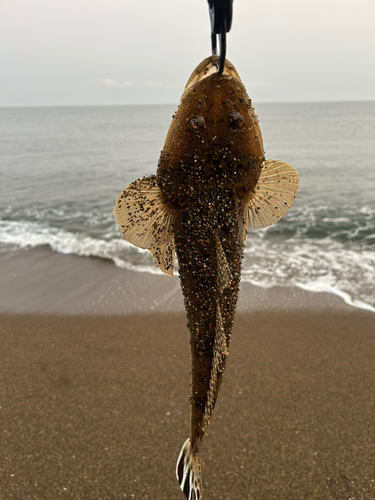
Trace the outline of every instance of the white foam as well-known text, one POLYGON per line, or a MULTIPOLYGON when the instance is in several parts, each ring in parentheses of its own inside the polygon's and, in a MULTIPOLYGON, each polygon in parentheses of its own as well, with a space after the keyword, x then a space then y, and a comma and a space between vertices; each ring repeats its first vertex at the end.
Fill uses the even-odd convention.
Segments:
POLYGON ((124 259, 131 261, 132 255, 134 255, 133 260, 139 261, 140 265, 148 262, 152 263, 152 259, 148 251, 137 248, 132 245, 119 235, 118 238, 106 239, 94 238, 79 232, 75 233, 41 224, 34 222, 0 221, 0 242, 17 248, 34 247, 45 245, 49 245, 51 249, 59 253, 66 254, 74 254, 80 256, 91 256, 105 258, 113 260, 116 258, 119 262, 124 259))
POLYGON ((143 266, 131 264, 131 263, 121 259, 115 257, 113 260, 116 266, 124 269, 137 272, 142 272, 140 273, 146 272, 150 274, 159 275, 163 275, 163 273, 155 264, 151 266, 143 266))
MULTIPOLYGON (((312 239, 296 235, 288 239, 282 236, 271 236, 266 229, 252 233, 244 253, 242 280, 265 289, 276 286, 296 287, 313 292, 327 292, 340 297, 349 305, 375 312, 375 257, 372 245, 354 242, 341 243, 330 238, 312 239)), ((111 259, 117 266, 134 271, 161 275, 149 252, 135 247, 126 241, 114 224, 99 232, 100 237, 94 238, 82 232, 74 232, 51 226, 45 222, 9 221, 0 220, 0 243, 6 244, 7 249, 25 247, 35 247, 48 244, 52 250, 64 254, 111 259)))
POLYGON ((306 291, 317 293, 322 292, 330 293, 339 297, 343 299, 346 304, 362 309, 370 311, 375 313, 375 307, 371 306, 371 305, 359 300, 352 299, 349 294, 329 284, 325 284, 318 281, 314 281, 316 282, 306 283, 307 284, 296 283, 296 286, 306 291))
POLYGON ((375 295, 374 291, 375 273, 375 256, 371 246, 360 244, 343 244, 328 238, 317 240, 293 238, 279 241, 253 237, 245 250, 242 275, 243 281, 267 288, 275 286, 296 287, 313 292, 327 292, 340 297, 349 305, 375 312, 375 295))

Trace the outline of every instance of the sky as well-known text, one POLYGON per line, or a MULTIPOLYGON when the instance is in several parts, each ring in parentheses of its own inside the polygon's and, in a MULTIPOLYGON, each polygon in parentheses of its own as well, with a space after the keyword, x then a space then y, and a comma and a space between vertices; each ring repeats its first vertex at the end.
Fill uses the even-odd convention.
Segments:
MULTIPOLYGON (((207 0, 0 0, 0 106, 42 106, 148 104, 177 104, 188 77, 201 60, 210 55, 210 25, 207 0)), ((232 28, 227 39, 227 57, 236 67, 254 102, 281 102, 375 100, 375 0, 234 0, 232 28)))

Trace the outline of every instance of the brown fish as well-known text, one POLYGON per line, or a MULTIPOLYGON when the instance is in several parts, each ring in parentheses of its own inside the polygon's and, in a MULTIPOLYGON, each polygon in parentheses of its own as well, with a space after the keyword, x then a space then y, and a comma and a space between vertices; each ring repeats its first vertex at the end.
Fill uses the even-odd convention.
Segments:
POLYGON ((191 75, 169 129, 155 176, 145 177, 133 182, 118 197, 114 211, 115 219, 127 240, 137 246, 149 249, 155 262, 164 273, 172 276, 176 251, 190 334, 191 352, 191 425, 190 436, 183 446, 177 462, 176 472, 181 488, 189 500, 201 500, 202 496, 199 450, 203 437, 206 433, 218 394, 227 358, 240 282, 241 263, 248 230, 269 226, 281 218, 290 208, 297 193, 299 180, 297 172, 290 165, 274 160, 265 160, 262 138, 257 116, 236 69, 227 60, 223 74, 218 73, 219 57, 211 56, 203 61, 191 75))

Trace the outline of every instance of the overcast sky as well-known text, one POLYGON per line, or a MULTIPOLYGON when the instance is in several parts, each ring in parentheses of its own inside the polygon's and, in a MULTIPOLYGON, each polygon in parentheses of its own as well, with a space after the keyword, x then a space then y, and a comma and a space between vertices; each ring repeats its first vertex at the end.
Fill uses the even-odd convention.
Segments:
MULTIPOLYGON (((207 0, 0 0, 0 106, 170 103, 177 104, 188 77, 199 62, 210 54, 210 27, 207 0)), ((228 36, 227 56, 236 67, 254 102, 347 100, 375 100, 375 0, 234 0, 234 13, 232 29, 228 36)))

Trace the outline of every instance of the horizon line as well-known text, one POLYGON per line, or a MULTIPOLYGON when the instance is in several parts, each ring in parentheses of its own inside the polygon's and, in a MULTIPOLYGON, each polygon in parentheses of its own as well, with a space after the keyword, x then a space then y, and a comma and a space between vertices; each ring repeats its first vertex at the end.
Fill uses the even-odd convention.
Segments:
MULTIPOLYGON (((176 106, 176 103, 146 103, 122 103, 110 104, 106 103, 86 104, 39 104, 17 105, 0 105, 0 109, 9 109, 32 108, 61 108, 84 107, 116 107, 139 106, 176 106)), ((256 101, 257 104, 317 104, 342 103, 375 102, 375 98, 373 99, 351 99, 345 100, 341 99, 333 100, 290 100, 280 101, 264 100, 256 101)))

